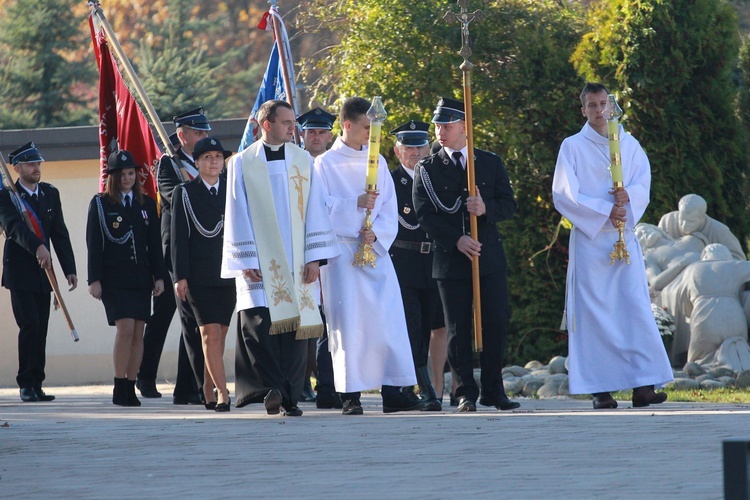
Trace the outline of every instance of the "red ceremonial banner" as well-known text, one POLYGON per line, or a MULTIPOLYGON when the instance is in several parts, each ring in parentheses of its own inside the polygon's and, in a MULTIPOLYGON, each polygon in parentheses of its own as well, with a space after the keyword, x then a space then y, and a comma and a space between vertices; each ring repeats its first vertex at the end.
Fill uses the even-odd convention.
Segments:
POLYGON ((107 160, 111 152, 117 150, 126 150, 132 153, 136 161, 141 167, 138 171, 138 176, 143 192, 157 201, 156 169, 162 154, 155 140, 149 124, 123 80, 114 58, 110 52, 105 33, 95 28, 95 21, 92 14, 89 19, 95 54, 100 74, 99 84, 100 182, 100 192, 104 191, 107 175, 107 160))

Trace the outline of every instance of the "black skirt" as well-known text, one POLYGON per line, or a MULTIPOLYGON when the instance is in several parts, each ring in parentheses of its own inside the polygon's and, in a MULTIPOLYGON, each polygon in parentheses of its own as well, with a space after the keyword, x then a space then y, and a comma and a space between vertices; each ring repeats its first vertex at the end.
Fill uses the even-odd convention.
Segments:
POLYGON ((114 326, 117 319, 130 318, 143 321, 148 321, 151 313, 151 304, 152 290, 147 288, 123 288, 103 287, 102 292, 102 301, 104 305, 108 322, 110 326, 114 326))
POLYGON ((230 286, 203 286, 191 285, 188 283, 187 299, 194 313, 199 326, 203 326, 209 324, 214 324, 229 325, 236 303, 236 288, 233 282, 230 286))

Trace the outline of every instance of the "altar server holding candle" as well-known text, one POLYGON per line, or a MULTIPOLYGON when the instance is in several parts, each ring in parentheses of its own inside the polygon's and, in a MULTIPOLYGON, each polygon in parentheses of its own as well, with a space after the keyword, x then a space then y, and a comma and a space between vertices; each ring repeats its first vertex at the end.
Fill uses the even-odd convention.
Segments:
POLYGON ((593 408, 617 408, 617 403, 609 392, 633 388, 632 406, 641 407, 664 402, 667 398, 666 393, 654 391, 654 386, 662 385, 673 379, 670 365, 652 314, 642 251, 632 230, 648 206, 651 176, 649 161, 637 140, 620 126, 619 131, 623 189, 613 189, 606 112, 609 93, 603 84, 587 83, 581 94, 582 113, 588 120, 580 132, 564 140, 559 153, 553 181, 553 198, 556 209, 573 223, 569 246, 569 264, 567 278, 565 323, 569 333, 569 370, 571 394, 593 393, 593 408), (633 264, 617 263, 612 266, 609 253, 618 237, 617 222, 625 223, 624 237, 633 264))

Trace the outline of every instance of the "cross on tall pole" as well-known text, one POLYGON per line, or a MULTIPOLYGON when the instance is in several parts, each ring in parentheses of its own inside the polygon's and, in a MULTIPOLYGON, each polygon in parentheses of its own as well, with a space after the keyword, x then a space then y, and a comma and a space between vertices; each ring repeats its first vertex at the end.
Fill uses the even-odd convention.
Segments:
MULTIPOLYGON (((461 33, 462 45, 459 54, 464 58, 460 68, 463 74, 463 85, 467 150, 467 178, 469 196, 476 196, 476 185, 474 163, 473 128, 472 113, 471 78, 471 71, 474 65, 468 60, 472 53, 470 42, 469 24, 474 21, 479 21, 484 17, 484 13, 479 9, 469 13, 468 6, 468 0, 456 0, 460 7, 460 12, 456 13, 449 10, 444 14, 443 19, 450 23, 457 22, 461 24, 461 33)), ((483 351, 482 334, 480 285, 479 257, 474 257, 472 261, 472 274, 474 317, 474 345, 477 353, 483 351)), ((474 214, 470 214, 470 234, 472 239, 478 242, 478 233, 477 218, 474 214)))

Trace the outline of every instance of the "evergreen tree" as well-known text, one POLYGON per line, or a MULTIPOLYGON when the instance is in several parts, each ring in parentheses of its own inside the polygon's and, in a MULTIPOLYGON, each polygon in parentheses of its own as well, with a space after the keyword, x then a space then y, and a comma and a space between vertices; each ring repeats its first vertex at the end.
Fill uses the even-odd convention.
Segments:
POLYGON ((72 61, 70 55, 87 41, 80 36, 79 27, 86 19, 74 14, 74 0, 48 0, 44 2, 27 2, 16 0, 7 5, 3 27, 0 31, 0 90, 0 128, 13 128, 47 127, 85 124, 93 121, 93 108, 84 108, 94 100, 84 98, 78 87, 81 83, 93 85, 95 75, 89 61, 72 61))
POLYGON ((651 204, 643 220, 655 224, 661 215, 676 208, 678 200, 685 194, 696 193, 706 198, 710 215, 727 224, 745 247, 750 225, 747 216, 747 135, 738 118, 736 107, 738 88, 732 77, 737 65, 738 46, 737 21, 734 9, 724 0, 610 0, 599 2, 589 15, 590 32, 584 37, 574 56, 575 65, 587 79, 601 81, 620 93, 626 114, 625 127, 637 137, 648 154, 652 168, 651 204))

